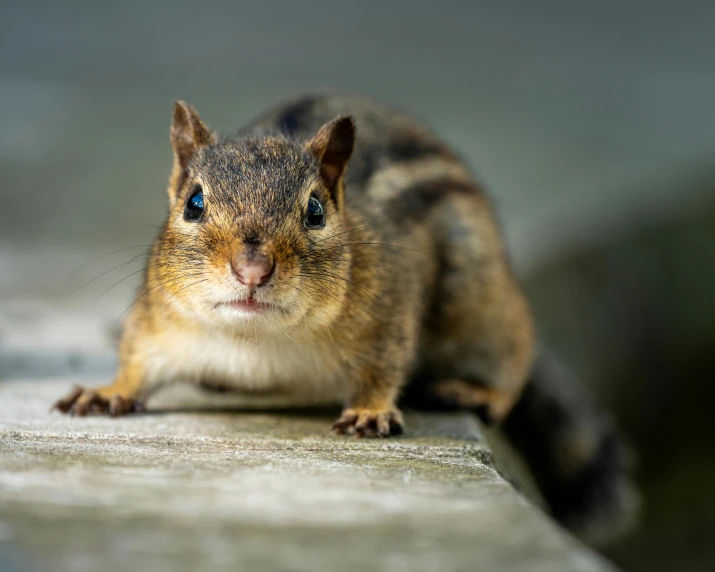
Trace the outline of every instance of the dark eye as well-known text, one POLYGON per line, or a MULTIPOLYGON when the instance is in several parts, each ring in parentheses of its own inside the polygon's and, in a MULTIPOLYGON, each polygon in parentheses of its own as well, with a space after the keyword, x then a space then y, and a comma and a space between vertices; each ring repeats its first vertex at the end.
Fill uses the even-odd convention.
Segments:
POLYGON ((197 185, 187 202, 185 207, 184 216, 185 220, 190 221, 195 221, 200 218, 204 210, 204 202, 202 188, 197 185))
POLYGON ((319 200, 315 195, 311 195, 309 199, 304 221, 306 228, 313 229, 325 227, 325 215, 323 206, 319 200))

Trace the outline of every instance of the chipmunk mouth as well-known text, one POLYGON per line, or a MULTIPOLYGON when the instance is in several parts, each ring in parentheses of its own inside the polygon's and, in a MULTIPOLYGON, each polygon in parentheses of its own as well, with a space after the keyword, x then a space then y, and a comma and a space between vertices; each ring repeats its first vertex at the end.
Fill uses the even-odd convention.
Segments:
POLYGON ((252 296, 246 298, 231 300, 217 305, 225 308, 234 309, 246 314, 258 314, 272 308, 271 304, 264 302, 258 300, 252 296))

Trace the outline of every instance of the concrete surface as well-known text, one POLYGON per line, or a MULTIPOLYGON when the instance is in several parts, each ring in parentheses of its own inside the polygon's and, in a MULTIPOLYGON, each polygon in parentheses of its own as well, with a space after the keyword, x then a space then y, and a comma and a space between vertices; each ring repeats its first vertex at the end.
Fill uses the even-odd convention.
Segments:
POLYGON ((559 529, 499 475, 488 444, 472 415, 407 414, 408 435, 388 440, 360 440, 333 436, 327 429, 335 412, 256 413, 206 409, 212 400, 197 401, 187 390, 170 392, 154 402, 150 414, 121 418, 72 418, 48 412, 49 403, 68 389, 71 379, 51 381, 16 381, 0 383, 0 569, 7 570, 312 570, 470 570, 589 571, 610 570, 610 566, 559 529))

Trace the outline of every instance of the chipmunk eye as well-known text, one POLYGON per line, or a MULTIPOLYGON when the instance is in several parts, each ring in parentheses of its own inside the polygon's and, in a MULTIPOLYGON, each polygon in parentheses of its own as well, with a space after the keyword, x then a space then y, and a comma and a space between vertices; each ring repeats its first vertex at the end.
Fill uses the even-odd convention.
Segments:
POLYGON ((309 199, 304 221, 306 228, 313 229, 325 227, 325 215, 323 205, 315 195, 311 195, 309 199))
POLYGON ((204 202, 202 188, 198 185, 197 185, 187 202, 185 207, 184 216, 185 220, 190 221, 195 221, 200 218, 204 210, 204 202))

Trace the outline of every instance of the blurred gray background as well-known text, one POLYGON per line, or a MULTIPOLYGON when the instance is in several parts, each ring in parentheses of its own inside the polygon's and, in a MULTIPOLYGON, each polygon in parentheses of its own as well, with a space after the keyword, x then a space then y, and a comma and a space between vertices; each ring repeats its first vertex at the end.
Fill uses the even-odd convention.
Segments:
POLYGON ((715 394, 713 379, 715 327, 715 5, 714 1, 603 1, 347 2, 314 0, 302 2, 7 2, 0 5, 0 162, 0 376, 42 377, 61 370, 110 372, 113 360, 107 334, 133 298, 143 259, 133 259, 142 249, 114 250, 150 244, 166 208, 165 187, 171 161, 168 132, 171 102, 180 97, 194 104, 211 127, 230 132, 275 101, 317 89, 364 93, 404 108, 425 119, 461 152, 495 196, 516 268, 535 307, 543 337, 559 351, 601 401, 613 409, 640 453, 640 474, 648 507, 642 531, 608 553, 627 570, 715 570, 715 454, 714 432, 708 421, 715 394))

